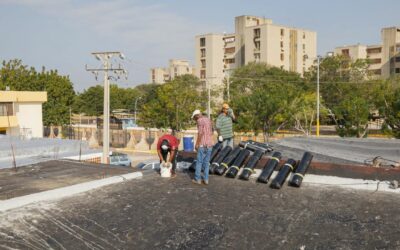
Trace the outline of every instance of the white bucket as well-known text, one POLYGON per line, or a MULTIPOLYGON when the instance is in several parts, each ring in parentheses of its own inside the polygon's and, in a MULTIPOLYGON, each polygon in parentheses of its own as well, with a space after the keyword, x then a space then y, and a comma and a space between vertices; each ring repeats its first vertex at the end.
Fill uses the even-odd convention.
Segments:
POLYGON ((169 164, 168 167, 165 167, 162 163, 160 166, 160 173, 161 177, 166 178, 172 177, 171 176, 171 174, 172 164, 169 164))

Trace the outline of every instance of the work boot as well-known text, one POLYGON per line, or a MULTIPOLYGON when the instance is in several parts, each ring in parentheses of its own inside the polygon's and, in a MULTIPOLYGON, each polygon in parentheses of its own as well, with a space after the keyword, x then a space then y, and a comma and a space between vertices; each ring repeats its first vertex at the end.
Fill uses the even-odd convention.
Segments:
POLYGON ((192 183, 195 184, 197 184, 201 185, 201 181, 199 180, 192 179, 192 183))
POLYGON ((208 185, 209 184, 208 180, 203 180, 204 185, 208 185))

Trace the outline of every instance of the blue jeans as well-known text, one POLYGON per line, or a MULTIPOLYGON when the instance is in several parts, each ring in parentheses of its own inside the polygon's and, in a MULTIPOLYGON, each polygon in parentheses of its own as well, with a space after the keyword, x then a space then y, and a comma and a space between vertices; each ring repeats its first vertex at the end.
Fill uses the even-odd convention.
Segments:
POLYGON ((209 173, 210 158, 212 150, 212 147, 208 148, 204 147, 199 147, 198 151, 197 152, 197 161, 196 165, 195 174, 194 178, 196 181, 201 180, 201 170, 203 170, 204 171, 203 176, 204 174, 203 179, 204 181, 208 181, 209 173))
POLYGON ((223 148, 227 146, 231 146, 229 147, 233 148, 233 137, 225 139, 224 139, 222 143, 223 143, 223 147, 222 145, 223 148))

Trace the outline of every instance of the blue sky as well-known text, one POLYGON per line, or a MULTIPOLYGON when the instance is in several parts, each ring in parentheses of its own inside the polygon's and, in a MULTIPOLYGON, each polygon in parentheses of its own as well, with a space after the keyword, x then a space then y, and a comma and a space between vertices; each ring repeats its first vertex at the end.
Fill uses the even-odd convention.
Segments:
POLYGON ((89 54, 94 51, 113 50, 123 51, 127 58, 124 64, 129 73, 128 80, 117 83, 122 87, 129 87, 148 82, 150 67, 167 65, 169 58, 187 59, 193 62, 194 56, 194 35, 212 32, 232 32, 234 28, 234 16, 251 15, 262 16, 273 19, 274 23, 318 31, 318 51, 321 55, 339 45, 362 43, 367 44, 380 44, 380 28, 391 26, 400 26, 400 18, 398 14, 400 7, 400 1, 396 0, 338 0, 334 1, 322 0, 282 0, 278 1, 270 0, 216 0, 212 1, 166 0, 162 1, 146 0, 0 0, 0 61, 15 58, 23 59, 23 63, 40 69, 42 65, 49 69, 58 69, 61 74, 69 75, 74 84, 74 88, 79 91, 97 84, 92 75, 85 71, 85 64, 95 67, 100 64, 89 54))

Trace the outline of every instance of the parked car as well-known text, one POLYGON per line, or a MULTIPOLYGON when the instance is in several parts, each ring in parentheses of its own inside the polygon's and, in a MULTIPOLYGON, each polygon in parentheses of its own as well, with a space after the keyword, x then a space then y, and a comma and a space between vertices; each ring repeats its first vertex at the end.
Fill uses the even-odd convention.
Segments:
POLYGON ((127 154, 114 152, 110 155, 110 163, 111 165, 115 165, 122 166, 131 167, 131 161, 128 156, 127 154))

